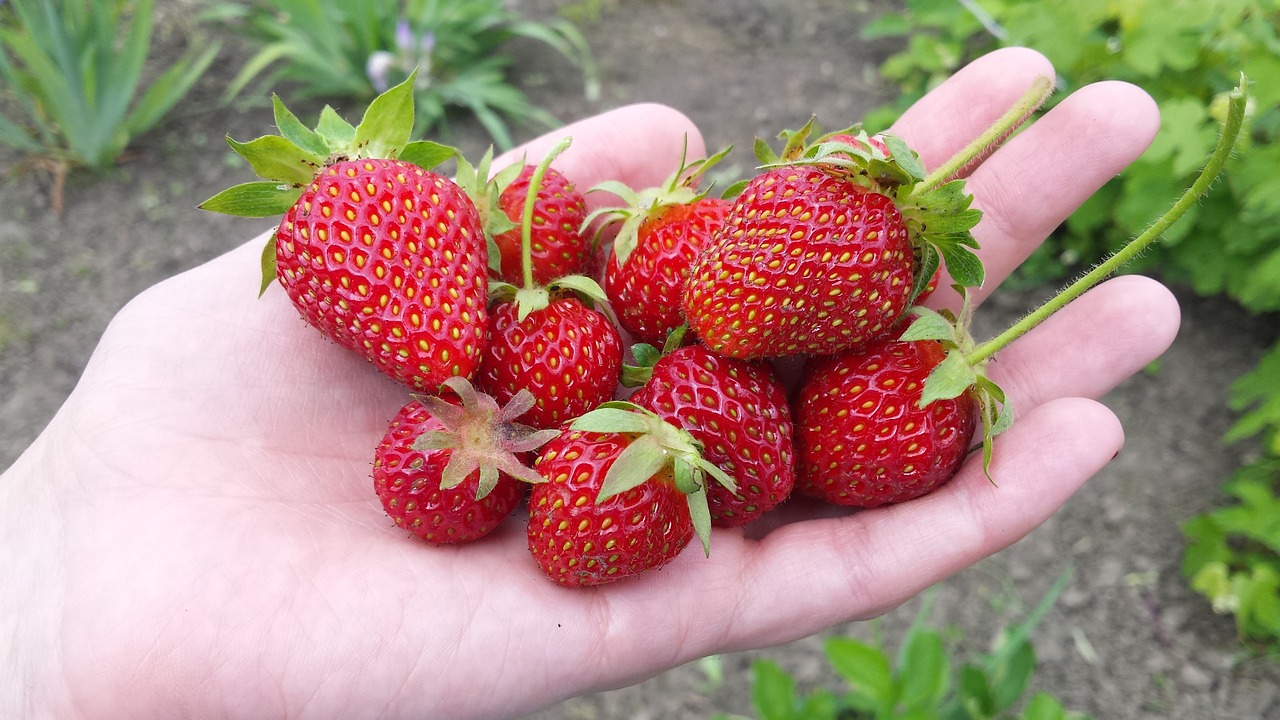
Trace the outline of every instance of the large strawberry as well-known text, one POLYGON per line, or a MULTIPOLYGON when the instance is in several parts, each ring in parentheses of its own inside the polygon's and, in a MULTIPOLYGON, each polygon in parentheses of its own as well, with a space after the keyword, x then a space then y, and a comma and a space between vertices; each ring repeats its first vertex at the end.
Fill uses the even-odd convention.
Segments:
POLYGON ((965 285, 981 283, 981 267, 970 249, 976 245, 969 232, 980 216, 963 190, 963 182, 927 182, 918 158, 899 138, 881 136, 891 155, 882 152, 878 143, 864 141, 807 143, 811 124, 800 131, 788 134, 782 156, 774 156, 762 142, 756 147, 766 166, 740 193, 720 231, 692 269, 682 305, 691 328, 716 352, 743 358, 833 353, 862 344, 889 330, 933 274, 939 254, 945 257, 953 278, 965 285))
MULTIPOLYGON (((494 301, 489 339, 476 380, 479 388, 504 402, 522 389, 530 391, 536 403, 524 420, 531 425, 545 428, 556 427, 611 399, 619 382, 622 362, 622 342, 616 328, 608 317, 587 303, 603 300, 603 292, 595 281, 583 276, 566 276, 542 285, 533 280, 530 249, 532 230, 530 213, 526 213, 521 224, 524 286, 498 282, 491 284, 494 301)), ((530 207, 535 201, 542 177, 552 159, 570 143, 567 139, 555 147, 537 167, 528 187, 530 207)))
POLYGON ((731 202, 697 191, 696 185, 706 172, 729 153, 727 149, 707 158, 685 164, 683 156, 679 168, 662 185, 637 191, 617 181, 601 183, 592 189, 612 192, 623 200, 623 206, 600 208, 587 220, 604 219, 601 231, 613 225, 619 226, 605 267, 604 290, 621 326, 638 342, 662 346, 670 332, 685 323, 680 306, 681 297, 690 269, 700 252, 709 244, 712 233, 723 224, 731 202))
POLYGON ((697 344, 675 349, 657 360, 648 371, 648 379, 630 398, 630 402, 650 410, 668 422, 685 430, 703 445, 703 457, 735 480, 736 491, 715 483, 707 489, 713 525, 733 528, 748 523, 777 506, 790 495, 794 484, 795 470, 791 416, 785 389, 770 365, 720 356, 697 344))
POLYGON ((532 405, 532 397, 524 392, 502 409, 490 398, 477 393, 463 378, 451 378, 444 386, 454 394, 448 400, 427 395, 408 402, 396 415, 375 452, 373 482, 376 493, 394 524, 431 543, 442 544, 469 542, 491 533, 524 499, 524 483, 541 483, 542 478, 525 465, 529 454, 557 433, 553 431, 536 432, 514 421, 532 405))
POLYGON ((705 488, 710 482, 734 483, 717 468, 702 458, 698 443, 687 433, 638 408, 619 404, 600 408, 575 421, 542 448, 533 468, 547 481, 534 486, 530 496, 528 534, 529 550, 543 571, 555 582, 569 586, 596 586, 660 567, 675 558, 697 534, 708 552, 710 524, 705 488))
POLYGON ((227 141, 266 180, 233 187, 203 203, 204 209, 256 218, 285 213, 263 256, 263 291, 277 278, 304 319, 340 345, 360 353, 384 373, 416 389, 433 390, 450 377, 472 375, 480 360, 487 322, 486 246, 476 206, 454 182, 427 169, 451 156, 452 150, 429 142, 409 143, 413 116, 411 79, 374 100, 360 124, 354 128, 326 107, 315 130, 308 129, 276 99, 274 116, 283 136, 265 136, 247 143, 227 141))

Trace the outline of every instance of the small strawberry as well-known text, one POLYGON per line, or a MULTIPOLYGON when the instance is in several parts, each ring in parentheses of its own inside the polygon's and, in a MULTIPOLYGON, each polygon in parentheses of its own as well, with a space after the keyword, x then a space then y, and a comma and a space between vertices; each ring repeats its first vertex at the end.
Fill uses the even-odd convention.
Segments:
POLYGON ((674 350, 658 359, 650 369, 647 381, 630 398, 630 402, 650 410, 668 422, 685 430, 703 446, 703 457, 735 480, 736 492, 716 483, 707 488, 713 525, 733 528, 748 523, 777 506, 790 495, 796 477, 791 417, 785 389, 771 366, 716 355, 700 345, 691 345, 674 350))
POLYGON ((723 226, 694 267, 682 301, 691 328, 715 352, 748 359, 803 354, 830 354, 862 344, 889 330, 934 271, 938 253, 946 257, 953 276, 965 285, 980 284, 982 278, 969 231, 980 217, 960 181, 945 184, 927 183, 918 158, 900 139, 885 135, 875 143, 859 132, 859 145, 823 141, 807 146, 811 124, 796 133, 785 134, 787 144, 779 158, 761 142, 756 146, 766 167, 742 189, 723 226), (934 267, 921 266, 917 253, 934 267))
POLYGON ((605 269, 604 290, 621 326, 638 342, 661 346, 669 333, 685 322, 680 306, 680 299, 692 265, 701 251, 709 244, 712 233, 722 225, 731 203, 727 200, 700 193, 694 188, 704 173, 728 154, 728 148, 710 157, 686 164, 683 158, 678 169, 660 186, 638 192, 616 181, 602 183, 591 189, 613 192, 623 200, 624 206, 600 208, 587 219, 603 218, 601 231, 615 224, 619 225, 605 269))
POLYGON ((557 427, 613 398, 619 380, 622 362, 622 342, 617 330, 608 318, 572 294, 549 299, 547 305, 520 317, 521 308, 517 300, 498 302, 491 310, 490 339, 475 379, 478 386, 503 402, 522 390, 530 391, 537 402, 524 419, 530 425, 542 428, 557 427))
POLYGON ((595 258, 596 247, 590 235, 582 231, 588 215, 585 198, 568 178, 554 168, 547 168, 534 195, 530 199, 529 188, 536 166, 522 163, 513 164, 491 175, 492 147, 475 167, 460 158, 456 180, 477 205, 488 241, 490 278, 515 285, 523 281, 523 249, 521 228, 526 210, 530 213, 530 265, 533 282, 541 284, 562 276, 587 273, 595 258), (526 201, 533 203, 526 209, 526 201))
POLYGON ((486 247, 475 204, 450 180, 426 169, 452 156, 453 150, 429 142, 408 143, 413 121, 412 78, 374 100, 359 126, 353 127, 326 107, 315 130, 307 129, 275 98, 275 117, 283 137, 266 136, 244 144, 227 140, 265 181, 235 186, 203 203, 204 209, 252 217, 285 214, 263 256, 263 291, 277 279, 304 319, 340 345, 361 354, 385 374, 419 390, 433 390, 451 376, 470 377, 479 362, 487 324, 486 247))
MULTIPOLYGON (((530 221, 532 271, 534 282, 545 283, 562 276, 584 273, 591 259, 593 246, 590 236, 582 231, 587 216, 586 199, 568 178, 554 168, 548 168, 536 193, 530 221)), ((516 284, 522 277, 522 250, 520 226, 525 212, 525 204, 535 165, 524 165, 516 179, 501 191, 499 204, 515 227, 494 237, 500 259, 499 279, 516 284)))
MULTIPOLYGON (((522 389, 533 393, 536 402, 525 421, 537 427, 556 427, 613 398, 621 374, 622 344, 617 329, 609 318, 582 300, 603 300, 603 292, 595 281, 582 276, 564 276, 542 286, 533 280, 530 252, 532 229, 528 214, 522 224, 524 286, 518 287, 497 281, 490 286, 494 301, 489 338, 476 379, 478 387, 504 402, 522 389)), ((558 144, 536 168, 528 188, 531 200, 535 196, 551 160, 570 143, 567 139, 558 144)))
POLYGON ((532 398, 525 392, 501 409, 493 399, 479 394, 463 378, 452 378, 444 384, 456 396, 450 400, 428 396, 408 402, 396 415, 375 452, 373 486, 385 510, 396 525, 431 543, 442 544, 469 542, 491 533, 514 509, 525 496, 522 482, 537 483, 543 479, 525 465, 528 455, 557 432, 536 432, 513 421, 532 405, 532 398))
POLYGON ((544 572, 554 581, 565 586, 594 586, 640 574, 671 562, 697 534, 707 552, 710 522, 705 489, 711 478, 732 487, 732 480, 701 457, 699 445, 689 434, 636 407, 619 404, 601 407, 572 423, 543 447, 533 467, 547 482, 534 486, 529 503, 528 539, 530 552, 544 572))
POLYGON ((839 505, 871 507, 908 500, 931 491, 950 479, 968 454, 977 423, 977 401, 972 391, 921 405, 927 378, 946 356, 947 351, 939 341, 883 339, 837 355, 809 359, 795 404, 796 445, 799 458, 797 491, 839 505))

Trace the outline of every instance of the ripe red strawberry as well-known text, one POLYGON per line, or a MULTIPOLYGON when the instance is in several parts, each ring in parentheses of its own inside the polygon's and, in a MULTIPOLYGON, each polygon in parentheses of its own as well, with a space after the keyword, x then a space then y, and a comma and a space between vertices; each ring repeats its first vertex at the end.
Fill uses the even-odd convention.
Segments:
POLYGON ((691 267, 702 249, 708 244, 713 231, 723 223, 731 202, 718 198, 704 197, 690 204, 672 206, 639 228, 635 246, 625 260, 617 250, 611 253, 605 270, 604 289, 611 306, 616 310, 618 322, 636 341, 661 345, 671 331, 685 322, 680 306, 681 295, 691 267))
POLYGON ((569 586, 595 586, 655 569, 673 560, 697 534, 707 549, 710 522, 706 502, 706 474, 732 484, 721 472, 700 457, 696 443, 689 435, 644 411, 605 407, 579 419, 544 446, 533 466, 546 482, 535 486, 530 496, 528 534, 529 550, 543 571, 555 582, 569 586))
POLYGON ((716 483, 708 487, 708 499, 713 525, 732 528, 746 524, 777 506, 790 495, 796 478, 791 418, 786 391, 770 366, 719 356, 701 346, 693 345, 677 349, 657 360, 646 383, 631 396, 630 401, 652 411, 668 422, 685 430, 703 445, 703 456, 736 481, 736 492, 716 483))
POLYGON ((620 225, 606 264, 604 279, 604 290, 620 324, 635 341, 660 346, 664 344, 669 333, 686 322, 680 308, 681 295, 691 267, 699 254, 710 242, 711 234, 723 224, 731 202, 699 193, 694 187, 705 172, 728 153, 727 149, 708 158, 686 164, 682 159, 680 166, 662 185, 637 192, 618 182, 604 182, 593 189, 608 190, 623 199, 625 206, 598 209, 589 219, 604 218, 602 230, 613 224, 620 225))
POLYGON ((461 378, 453 378, 446 385, 457 394, 451 401, 431 396, 412 400, 399 411, 376 449, 373 471, 374 488, 385 510, 396 525, 431 543, 446 544, 469 542, 491 533, 514 509, 524 497, 524 482, 541 483, 541 477, 525 466, 529 454, 549 438, 548 433, 536 433, 513 421, 529 407, 531 399, 526 393, 502 409, 490 398, 478 394, 461 378))
POLYGON ((305 319, 341 345, 361 353, 386 374, 417 389, 434 389, 451 376, 469 377, 478 365, 485 339, 487 291, 483 237, 474 205, 450 180, 403 161, 370 159, 335 163, 323 170, 284 217, 275 236, 276 269, 280 282, 305 319))
POLYGON ((486 248, 476 207, 454 182, 426 169, 454 155, 454 150, 430 142, 409 143, 413 122, 412 77, 373 101, 359 126, 353 127, 326 107, 315 130, 308 129, 276 99, 274 117, 283 137, 263 137, 247 143, 227 140, 264 180, 232 187, 200 205, 207 210, 254 217, 284 216, 263 257, 263 291, 277 278, 305 320, 339 344, 362 355, 384 373, 417 389, 434 390, 449 377, 471 375, 479 362, 487 320, 486 248))
POLYGON ((693 268, 681 303, 691 328, 715 352, 746 359, 804 354, 831 354, 870 341, 890 329, 933 272, 938 254, 944 255, 956 281, 968 285, 981 283, 981 266, 969 248, 976 246, 969 233, 979 216, 958 181, 939 186, 927 184, 917 156, 899 140, 885 135, 882 142, 891 152, 886 158, 872 142, 863 147, 839 143, 804 145, 810 126, 788 136, 782 157, 763 155, 767 167, 741 191, 724 224, 693 268), (929 263, 918 267, 917 253, 929 263))
MULTIPOLYGON (((548 168, 537 191, 532 218, 531 237, 532 281, 543 284, 561 276, 585 273, 594 249, 590 236, 581 231, 587 216, 586 199, 568 178, 553 168, 548 168)), ((495 278, 518 285, 523 279, 520 226, 530 182, 535 166, 525 164, 516 178, 500 192, 498 204, 514 227, 493 237, 501 260, 495 278)))
POLYGON ((952 477, 970 450, 978 420, 976 396, 969 391, 952 398, 934 400, 921 409, 926 379, 946 356, 946 349, 936 340, 901 341, 885 339, 839 355, 809 359, 794 403, 798 465, 796 491, 840 505, 870 507, 905 501, 930 492, 952 477))
POLYGON ((693 267, 682 305, 691 328, 715 352, 745 359, 803 354, 826 354, 867 341, 886 330, 905 311, 915 277, 911 243, 903 218, 890 197, 868 190, 815 166, 788 166, 763 171, 745 187, 707 253, 693 267))
MULTIPOLYGON (((526 252, 523 288, 496 282, 491 286, 494 299, 489 341, 477 377, 477 386, 502 401, 522 390, 530 390, 536 401, 525 422, 540 428, 557 427, 612 398, 620 378, 622 354, 621 337, 607 316, 584 303, 577 295, 592 299, 602 299, 603 292, 593 280, 580 276, 565 276, 543 286, 532 281, 526 252)), ((527 190, 535 195, 552 159, 570 143, 567 139, 558 144, 536 168, 527 190)), ((521 223, 522 245, 527 250, 532 241, 532 224, 521 223)))
POLYGON ((477 386, 503 403, 522 390, 528 390, 535 397, 535 405, 523 419, 527 424, 541 428, 557 427, 612 399, 620 377, 622 361, 622 342, 616 328, 604 314, 589 307, 575 296, 561 296, 520 319, 520 304, 515 300, 496 303, 491 310, 490 339, 476 378, 477 386))

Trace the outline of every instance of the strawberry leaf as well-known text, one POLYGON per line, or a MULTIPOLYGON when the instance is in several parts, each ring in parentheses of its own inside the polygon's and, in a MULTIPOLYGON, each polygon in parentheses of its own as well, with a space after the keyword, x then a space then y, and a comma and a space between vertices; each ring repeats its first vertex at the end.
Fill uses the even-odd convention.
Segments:
POLYGON ((926 243, 920 249, 920 257, 918 261, 911 294, 911 301, 914 302, 928 287, 941 264, 941 257, 936 245, 926 243))
POLYGON ((737 492, 737 484, 735 480, 718 466, 699 455, 696 455, 690 459, 701 471, 712 476, 716 481, 727 489, 732 492, 737 492))
POLYGON ((396 158, 406 146, 412 136, 414 121, 414 104, 413 91, 417 73, 416 68, 407 79, 378 96, 370 103, 360 124, 355 128, 353 143, 355 149, 361 156, 379 158, 396 158))
POLYGON ((937 246, 947 270, 955 282, 966 287, 980 287, 985 281, 985 269, 979 257, 967 246, 958 242, 938 242, 937 246))
POLYGON ((700 486, 696 491, 685 493, 686 500, 695 534, 701 542, 705 556, 710 557, 710 536, 712 524, 707 494, 700 486))
POLYGON ((650 423, 643 415, 632 410, 614 406, 607 407, 602 406, 581 416, 573 421, 569 427, 573 430, 598 433, 620 433, 637 434, 646 432, 650 428, 650 423))
POLYGON ((895 160, 900 167, 916 180, 922 180, 928 175, 918 155, 902 138, 883 132, 880 137, 890 152, 890 156, 895 160))
POLYGON ((314 131, 306 127, 284 104, 278 95, 272 94, 274 121, 282 136, 306 152, 322 157, 327 156, 331 151, 323 137, 314 131))
POLYGON ((407 144, 400 152, 398 158, 427 170, 430 170, 458 156, 457 148, 430 141, 415 141, 407 144))
POLYGON ((600 503, 615 495, 626 492, 644 483, 658 474, 669 461, 669 456, 656 438, 650 435, 640 435, 623 450, 610 466, 596 500, 600 503))
POLYGON ((274 233, 265 244, 260 258, 261 274, 259 297, 261 297, 276 279, 277 275, 276 244, 274 233))
POLYGON ((299 187, 308 185, 325 160, 324 156, 306 152, 284 137, 271 135, 260 137, 246 143, 241 143, 228 136, 226 140, 228 144, 235 152, 248 161, 255 174, 264 179, 299 187))
POLYGON ((547 287, 555 289, 568 290, 578 295, 583 299, 592 303, 602 304, 608 302, 602 287, 594 280, 584 275, 570 275, 555 279, 547 287))
POLYGON ((241 217, 257 218, 277 216, 287 212, 303 193, 301 188, 287 186, 277 182, 265 181, 255 181, 237 185, 222 191, 199 205, 199 209, 241 217))
POLYGON ((956 338, 956 329, 952 321, 936 311, 920 306, 915 306, 909 311, 916 316, 898 338, 899 341, 908 341, 931 340, 954 343, 956 338))
POLYGON ((960 396, 974 386, 977 380, 977 374, 961 352, 951 351, 933 370, 925 381, 922 395, 917 406, 921 408, 926 407, 935 400, 951 399, 960 396))
POLYGON ((315 131, 325 140, 331 151, 346 151, 352 145, 355 135, 355 127, 344 119, 330 106, 326 105, 321 111, 315 131))

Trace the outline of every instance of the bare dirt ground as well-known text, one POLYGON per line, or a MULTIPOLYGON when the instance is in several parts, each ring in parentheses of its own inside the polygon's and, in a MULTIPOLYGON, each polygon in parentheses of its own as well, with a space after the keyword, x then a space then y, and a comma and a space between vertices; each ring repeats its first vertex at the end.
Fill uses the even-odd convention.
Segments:
MULTIPOLYGON (((1000 626, 1022 617, 1066 569, 1074 568, 1073 580, 1033 637, 1040 662, 1033 686, 1096 718, 1217 720, 1280 717, 1280 665, 1242 655, 1230 619, 1214 616, 1179 576, 1182 522, 1222 502, 1218 487, 1250 450, 1247 446, 1224 447, 1219 439, 1233 418, 1224 401, 1227 387, 1277 338, 1274 318, 1252 318, 1228 302, 1199 298, 1180 290, 1184 311, 1183 332, 1155 371, 1134 378, 1106 399, 1126 424, 1128 441, 1120 456, 1053 519, 1012 548, 935 588, 932 621, 959 629, 958 653, 982 651, 1000 626)), ((230 37, 223 57, 170 122, 144 138, 127 162, 106 176, 73 178, 62 217, 52 216, 38 176, 5 174, 0 222, 0 467, 7 467, 40 431, 70 391, 106 325, 123 304, 145 287, 224 252, 266 228, 261 221, 235 220, 196 211, 196 203, 249 175, 222 143, 224 133, 247 139, 272 130, 265 103, 224 108, 215 101, 245 56, 230 37)), ((876 12, 877 4, 815 0, 779 3, 750 0, 609 0, 584 27, 599 64, 603 96, 592 103, 582 97, 580 78, 565 62, 538 47, 518 45, 522 86, 565 121, 638 100, 668 103, 690 115, 703 129, 709 147, 739 146, 731 171, 745 172, 751 139, 800 125, 813 113, 830 126, 852 122, 887 98, 873 71, 896 43, 859 41, 858 30, 876 12)), ((722 657, 723 681, 712 682, 698 665, 686 666, 633 687, 574 699, 530 718, 701 718, 716 712, 749 713, 749 665, 756 656, 774 659, 796 675, 801 686, 837 685, 821 656, 821 636, 778 648, 722 657)), ((985 306, 979 336, 1002 327, 1051 289, 1008 294, 985 306)), ((166 0, 158 50, 161 57, 180 48, 192 0, 166 0)), ((918 599, 884 617, 880 630, 892 646, 920 607, 918 599)), ((487 144, 478 127, 463 120, 447 140, 473 156, 487 144)), ((570 3, 554 0, 515 2, 526 15, 538 16, 570 3)), ((865 624, 832 630, 869 638, 871 629, 865 624)), ((12 169, 16 158, 0 153, 0 169, 12 169)))

